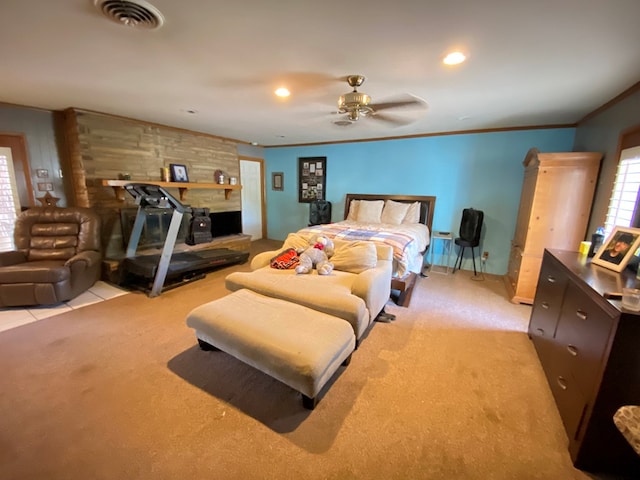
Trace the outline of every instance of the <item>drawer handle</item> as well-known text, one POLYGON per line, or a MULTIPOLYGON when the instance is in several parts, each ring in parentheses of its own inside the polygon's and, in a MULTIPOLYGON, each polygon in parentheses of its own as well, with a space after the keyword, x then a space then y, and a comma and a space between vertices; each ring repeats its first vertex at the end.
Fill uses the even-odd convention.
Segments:
POLYGON ((568 352, 573 356, 577 356, 578 354, 578 348, 573 345, 569 344, 567 347, 568 352))
POLYGON ((536 330, 540 335, 544 335, 545 331, 544 333, 544 329, 540 328, 537 328, 536 330))
POLYGON ((555 277, 551 275, 548 275, 547 277, 547 281, 550 283, 555 283, 556 281, 555 277))
POLYGON ((557 381, 557 383, 562 390, 566 390, 567 388, 567 383, 565 379, 561 376, 558 376, 557 381))
POLYGON ((577 310, 576 312, 576 316, 580 319, 583 320, 587 320, 587 313, 581 310, 577 310))
POLYGON ((541 303, 541 307, 544 309, 549 309, 549 305, 548 302, 544 301, 541 303))

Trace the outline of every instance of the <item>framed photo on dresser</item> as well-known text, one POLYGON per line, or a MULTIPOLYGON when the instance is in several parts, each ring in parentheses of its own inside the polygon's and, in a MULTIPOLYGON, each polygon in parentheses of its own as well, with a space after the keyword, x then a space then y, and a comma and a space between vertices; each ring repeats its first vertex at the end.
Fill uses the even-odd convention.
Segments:
POLYGON ((620 273, 625 268, 640 246, 640 229, 623 227, 614 227, 613 231, 605 241, 592 259, 592 263, 609 269, 620 273))

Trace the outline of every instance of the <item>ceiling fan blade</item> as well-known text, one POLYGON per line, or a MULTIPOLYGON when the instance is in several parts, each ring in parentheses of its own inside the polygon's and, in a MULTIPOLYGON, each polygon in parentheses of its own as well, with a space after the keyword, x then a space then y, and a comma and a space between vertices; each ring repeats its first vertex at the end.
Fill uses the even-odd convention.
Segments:
POLYGON ((427 109, 427 104, 424 100, 409 94, 407 94, 389 101, 378 103, 372 103, 368 105, 375 111, 398 108, 418 108, 427 109))
POLYGON ((333 85, 344 80, 345 78, 320 72, 290 72, 278 73, 264 72, 254 77, 244 78, 229 78, 218 80, 214 86, 218 88, 225 88, 232 87, 236 89, 240 87, 243 89, 252 88, 256 88, 260 91, 269 91, 281 86, 286 87, 291 91, 294 96, 298 96, 325 92, 333 85))
POLYGON ((387 114, 378 113, 374 112, 366 117, 366 118, 384 122, 396 126, 403 126, 412 123, 415 119, 402 118, 395 116, 387 114))

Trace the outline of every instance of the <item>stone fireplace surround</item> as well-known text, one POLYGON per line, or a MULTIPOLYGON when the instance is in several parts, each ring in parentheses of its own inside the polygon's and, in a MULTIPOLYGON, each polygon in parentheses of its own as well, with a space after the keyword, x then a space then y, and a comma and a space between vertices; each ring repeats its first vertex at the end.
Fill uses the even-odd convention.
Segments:
MULTIPOLYGON (((237 141, 200 133, 119 117, 70 108, 64 111, 61 118, 66 153, 62 161, 69 204, 89 207, 97 211, 102 217, 102 239, 105 257, 117 261, 125 256, 120 217, 121 208, 137 208, 132 197, 126 195, 123 201, 117 199, 112 188, 103 186, 102 180, 117 179, 123 174, 129 174, 132 181, 160 181, 160 169, 171 164, 186 165, 190 183, 213 183, 215 170, 222 170, 229 176, 240 177, 237 141)), ((192 207, 207 207, 212 212, 241 210, 240 190, 235 190, 225 199, 225 191, 220 189, 201 189, 190 187, 185 202, 192 207)), ((238 238, 222 237, 213 241, 209 248, 229 248, 248 252, 251 237, 244 235, 234 235, 238 238)))

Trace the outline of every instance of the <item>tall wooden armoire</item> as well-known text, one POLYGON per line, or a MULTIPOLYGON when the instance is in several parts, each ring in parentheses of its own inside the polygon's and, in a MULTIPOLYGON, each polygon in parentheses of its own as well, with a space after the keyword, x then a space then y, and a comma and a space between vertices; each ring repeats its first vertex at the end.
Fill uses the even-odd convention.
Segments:
POLYGON ((549 248, 578 251, 580 242, 584 240, 591 210, 602 154, 593 152, 577 152, 543 153, 532 147, 528 152, 523 162, 525 169, 522 191, 515 232, 512 242, 508 269, 505 279, 507 290, 512 302, 532 304, 535 295, 544 249, 549 248))

